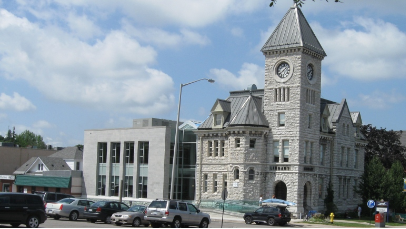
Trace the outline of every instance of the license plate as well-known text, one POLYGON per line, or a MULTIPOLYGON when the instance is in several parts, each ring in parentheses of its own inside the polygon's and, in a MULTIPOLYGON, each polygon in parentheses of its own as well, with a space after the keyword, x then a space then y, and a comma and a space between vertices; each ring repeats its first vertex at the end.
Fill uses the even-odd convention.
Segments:
POLYGON ((89 208, 89 212, 92 212, 94 210, 90 209, 89 208))
POLYGON ((150 214, 154 215, 158 215, 158 213, 157 212, 153 212, 150 214))
POLYGON ((49 213, 52 213, 52 210, 48 210, 49 213))

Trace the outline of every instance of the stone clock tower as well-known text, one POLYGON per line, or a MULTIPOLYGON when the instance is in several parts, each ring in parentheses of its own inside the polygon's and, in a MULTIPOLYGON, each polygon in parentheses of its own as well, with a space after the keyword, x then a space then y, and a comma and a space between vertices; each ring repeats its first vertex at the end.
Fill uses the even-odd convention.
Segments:
POLYGON ((264 113, 272 130, 268 140, 268 151, 270 155, 270 163, 275 163, 275 177, 270 177, 276 187, 267 187, 271 190, 275 190, 277 198, 295 200, 302 206, 306 206, 303 190, 306 173, 303 173, 311 162, 319 161, 318 145, 320 134, 320 106, 321 84, 321 61, 326 55, 323 49, 300 9, 295 4, 288 11, 267 41, 261 50, 265 57, 264 113), (277 187, 278 180, 282 181, 287 187, 277 187), (278 189, 281 194, 278 196, 278 189), (285 189, 290 190, 286 193, 285 189))

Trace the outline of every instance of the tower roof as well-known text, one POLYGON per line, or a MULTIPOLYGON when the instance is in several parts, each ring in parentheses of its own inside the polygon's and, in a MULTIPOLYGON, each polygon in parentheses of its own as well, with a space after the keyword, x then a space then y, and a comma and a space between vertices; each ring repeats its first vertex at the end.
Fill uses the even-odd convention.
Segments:
POLYGON ((300 9, 296 4, 290 8, 269 38, 264 45, 261 50, 262 52, 281 49, 297 47, 302 47, 312 51, 323 56, 327 56, 314 33, 300 9))

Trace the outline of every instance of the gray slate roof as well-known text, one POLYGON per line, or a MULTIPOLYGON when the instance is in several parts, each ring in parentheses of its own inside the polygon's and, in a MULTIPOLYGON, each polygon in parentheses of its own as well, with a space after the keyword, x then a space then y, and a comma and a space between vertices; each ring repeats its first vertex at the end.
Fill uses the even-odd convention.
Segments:
POLYGON ((13 174, 26 174, 26 173, 33 165, 37 160, 41 160, 45 166, 50 170, 48 171, 59 170, 71 170, 67 163, 61 158, 53 157, 48 157, 42 156, 40 157, 33 157, 31 158, 14 172, 13 174))
POLYGON ((56 157, 64 159, 83 159, 83 151, 78 149, 75 145, 74 147, 67 147, 49 156, 50 157, 56 157))
MULTIPOLYGON (((229 126, 246 126, 265 127, 269 127, 268 121, 266 119, 263 113, 263 104, 262 102, 264 90, 260 89, 261 90, 246 91, 248 90, 236 91, 230 92, 230 96, 225 100, 217 99, 215 104, 219 103, 223 110, 229 112, 229 115, 226 117, 223 128, 229 126)), ((210 114, 206 120, 199 126, 198 130, 212 129, 213 121, 212 114, 210 114)), ((213 109, 216 108, 214 104, 213 109)))
POLYGON ((267 41, 264 45, 261 50, 262 52, 281 49, 297 47, 303 47, 319 54, 323 56, 327 56, 325 52, 314 33, 303 14, 301 10, 295 5, 290 8, 267 41))

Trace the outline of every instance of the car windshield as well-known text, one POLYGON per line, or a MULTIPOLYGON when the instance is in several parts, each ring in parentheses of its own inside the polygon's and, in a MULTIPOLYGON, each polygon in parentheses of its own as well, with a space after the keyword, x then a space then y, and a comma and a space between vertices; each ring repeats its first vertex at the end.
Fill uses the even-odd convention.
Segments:
POLYGON ((102 207, 106 205, 106 201, 99 201, 91 205, 91 207, 102 207))
POLYGON ((73 202, 74 200, 75 199, 66 198, 64 199, 62 199, 57 202, 58 203, 65 203, 69 204, 73 202))
POLYGON ((167 202, 165 201, 152 201, 150 205, 149 204, 149 208, 166 208, 166 206, 167 202))
POLYGON ((145 206, 138 206, 136 205, 131 207, 126 211, 131 212, 143 212, 145 210, 145 206))

